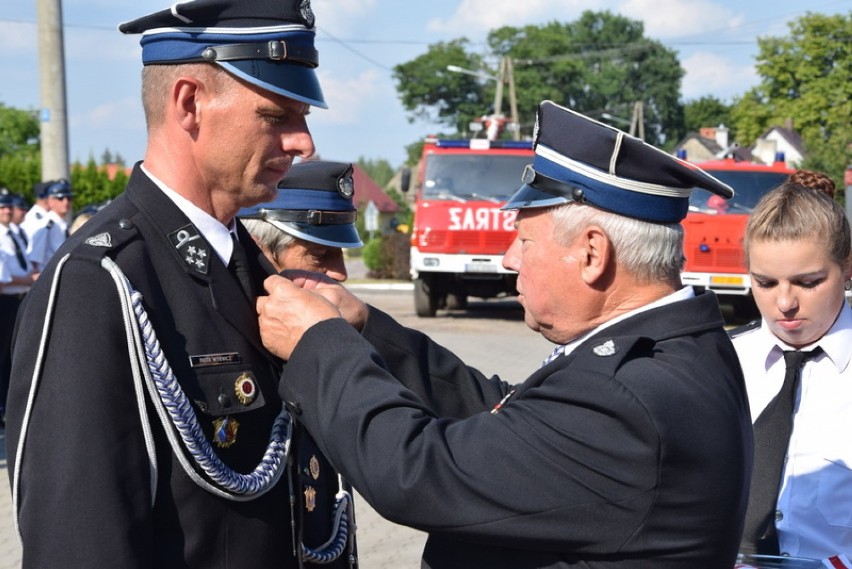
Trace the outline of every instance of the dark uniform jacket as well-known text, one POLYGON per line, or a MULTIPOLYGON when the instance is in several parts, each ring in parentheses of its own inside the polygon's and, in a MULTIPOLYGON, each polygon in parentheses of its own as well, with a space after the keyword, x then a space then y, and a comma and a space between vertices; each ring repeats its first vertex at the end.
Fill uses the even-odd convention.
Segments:
MULTIPOLYGON (((241 474, 249 473, 258 465, 269 441, 272 424, 282 407, 276 388, 282 365, 262 347, 255 311, 224 264, 202 237, 193 240, 193 251, 176 246, 179 238, 198 234, 185 216, 136 166, 126 192, 94 217, 64 245, 28 295, 18 321, 7 425, 9 472, 20 466, 20 517, 24 568, 145 568, 252 569, 296 567, 292 534, 316 548, 329 538, 337 477, 307 435, 295 426, 291 453, 298 464, 291 470, 297 525, 292 529, 287 472, 269 492, 243 503, 219 497, 201 488, 184 472, 167 441, 162 426, 147 397, 142 411, 152 422, 158 467, 155 502, 152 507, 151 474, 129 360, 127 341, 115 284, 99 263, 104 254, 115 260, 139 292, 165 355, 192 406, 207 440, 213 437, 213 420, 228 416, 239 422, 234 441, 228 448, 211 447, 223 462, 241 474), (38 389, 20 464, 14 464, 49 295, 59 258, 71 254, 62 271, 38 389), (256 399, 242 403, 236 394, 236 380, 247 373, 257 387, 256 399), (309 504, 305 499, 307 485, 316 492, 309 504), (98 247, 85 243, 95 235, 98 247)), ((260 253, 243 227, 238 226, 240 239, 248 251, 257 292, 266 274, 260 253)), ((345 567, 345 556, 330 567, 345 567)))
POLYGON ((752 451, 751 427, 743 378, 713 295, 708 294, 642 312, 598 332, 573 351, 536 371, 503 403, 508 387, 496 377, 487 378, 420 333, 404 328, 372 306, 362 337, 340 319, 322 321, 307 331, 287 363, 292 373, 279 385, 284 399, 301 405, 305 425, 329 458, 384 517, 431 533, 423 557, 424 568, 540 568, 544 567, 730 569, 735 561, 746 503, 752 451))

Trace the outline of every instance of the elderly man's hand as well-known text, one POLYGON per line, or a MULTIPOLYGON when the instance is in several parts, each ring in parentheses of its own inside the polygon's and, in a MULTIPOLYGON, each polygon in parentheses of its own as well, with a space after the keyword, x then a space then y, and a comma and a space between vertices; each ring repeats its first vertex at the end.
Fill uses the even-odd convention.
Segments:
POLYGON ((339 282, 323 274, 301 270, 286 270, 279 273, 284 277, 288 278, 300 287, 311 290, 324 297, 338 308, 340 315, 359 331, 363 328, 368 314, 368 309, 366 304, 348 290, 339 282))
POLYGON ((319 294, 310 279, 297 283, 280 276, 270 276, 264 282, 264 286, 269 294, 265 297, 261 295, 257 301, 261 339, 268 350, 282 359, 289 359, 293 351, 307 329, 321 321, 341 316, 336 306, 319 294))

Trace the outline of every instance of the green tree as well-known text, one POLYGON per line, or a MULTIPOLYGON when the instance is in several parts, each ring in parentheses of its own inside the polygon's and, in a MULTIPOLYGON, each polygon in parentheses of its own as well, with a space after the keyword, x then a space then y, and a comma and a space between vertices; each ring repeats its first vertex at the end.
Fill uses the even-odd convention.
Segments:
POLYGON ((451 72, 447 68, 448 64, 471 70, 482 70, 484 66, 482 56, 466 52, 468 41, 463 38, 430 46, 427 52, 411 61, 396 66, 392 73, 403 105, 409 112, 409 122, 419 119, 455 128, 460 132, 464 131, 470 118, 486 114, 491 104, 483 80, 468 74, 451 72))
POLYGON ((32 203, 33 199, 33 185, 40 180, 41 165, 40 154, 32 151, 19 151, 11 154, 0 154, 0 185, 7 188, 14 193, 21 194, 32 203))
POLYGON ((35 112, 8 107, 0 102, 0 157, 17 154, 23 152, 31 155, 38 152, 38 142, 40 131, 39 124, 35 112))
MULTIPOLYGON (((732 105, 723 102, 719 99, 713 96, 704 96, 697 99, 686 102, 684 106, 684 125, 687 132, 696 132, 703 127, 716 127, 720 125, 726 125, 730 130, 732 105)), ((736 134, 731 131, 729 134, 730 140, 734 140, 736 134)))
POLYGON ((759 38, 758 43, 757 70, 762 82, 736 101, 732 110, 732 119, 737 132, 737 140, 742 144, 750 144, 768 128, 775 125, 784 125, 789 118, 804 141, 807 157, 802 166, 821 170, 827 173, 840 183, 847 164, 852 162, 852 50, 852 12, 845 15, 825 15, 809 13, 790 23, 788 36, 759 38))
POLYGON ((360 156, 356 163, 378 186, 385 187, 393 177, 395 172, 394 169, 387 160, 382 159, 376 160, 367 159, 360 156))
POLYGON ((679 101, 680 85, 684 73, 674 53, 658 42, 644 37, 643 23, 607 12, 586 11, 575 23, 554 22, 541 26, 505 27, 492 31, 487 38, 490 51, 487 57, 466 52, 467 39, 430 47, 427 53, 394 69, 394 76, 404 106, 411 114, 411 118, 430 119, 463 133, 472 120, 492 111, 496 82, 467 74, 448 72, 445 66, 454 65, 494 76, 501 57, 512 58, 522 133, 530 134, 537 106, 545 98, 598 118, 604 113, 629 118, 636 101, 644 103, 645 139, 657 145, 667 140, 674 142, 683 135, 683 108, 679 101))
POLYGON ((90 158, 85 167, 77 162, 72 166, 71 183, 74 193, 74 208, 76 212, 90 205, 101 204, 114 198, 124 191, 128 178, 122 169, 118 170, 114 178, 110 179, 107 170, 95 162, 94 158, 90 158))

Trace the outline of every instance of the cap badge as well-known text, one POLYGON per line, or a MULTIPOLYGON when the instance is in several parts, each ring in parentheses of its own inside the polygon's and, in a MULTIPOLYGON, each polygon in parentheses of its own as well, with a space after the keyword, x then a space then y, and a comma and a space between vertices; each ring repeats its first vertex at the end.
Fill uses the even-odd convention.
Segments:
POLYGON ((602 357, 611 356, 617 353, 618 349, 613 340, 610 339, 601 344, 594 347, 593 352, 597 355, 602 357))
POLYGON ((354 182, 352 176, 346 176, 338 179, 338 190, 341 196, 347 199, 350 199, 354 193, 354 182))
POLYGON ((104 232, 90 237, 85 240, 86 244, 97 247, 103 247, 107 248, 111 247, 111 236, 108 232, 104 232))
POLYGON ((257 386, 249 373, 243 373, 236 379, 235 386, 235 393, 240 402, 244 405, 249 405, 256 399, 257 393, 257 386))
POLYGON ((187 266, 191 268, 194 272, 205 275, 209 274, 209 250, 204 240, 202 239, 197 230, 192 224, 189 224, 168 235, 170 239, 187 266))
POLYGON ((311 486, 306 486, 304 491, 305 501, 305 508, 308 513, 312 512, 316 507, 316 490, 311 486))
POLYGON ((320 475, 320 466, 319 461, 316 455, 312 455, 309 461, 309 472, 311 476, 314 480, 318 479, 320 475))
POLYGON ((305 20, 308 27, 312 28, 314 27, 315 19, 310 3, 310 0, 302 0, 299 9, 300 13, 305 20))
POLYGON ((219 448, 228 448, 236 442, 236 438, 239 425, 238 421, 226 415, 225 417, 216 419, 213 422, 214 429, 213 436, 213 440, 219 448))

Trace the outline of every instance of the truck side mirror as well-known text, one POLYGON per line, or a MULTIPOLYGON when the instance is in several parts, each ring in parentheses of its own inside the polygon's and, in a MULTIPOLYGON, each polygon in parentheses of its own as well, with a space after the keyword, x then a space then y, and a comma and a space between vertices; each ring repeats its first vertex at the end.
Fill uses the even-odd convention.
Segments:
POLYGON ((402 193, 406 193, 410 190, 411 174, 411 168, 405 167, 401 170, 400 185, 400 189, 402 193))

